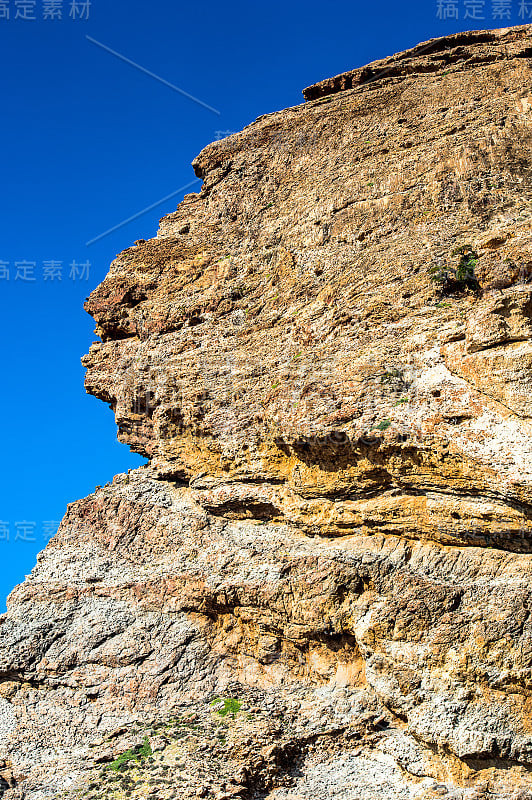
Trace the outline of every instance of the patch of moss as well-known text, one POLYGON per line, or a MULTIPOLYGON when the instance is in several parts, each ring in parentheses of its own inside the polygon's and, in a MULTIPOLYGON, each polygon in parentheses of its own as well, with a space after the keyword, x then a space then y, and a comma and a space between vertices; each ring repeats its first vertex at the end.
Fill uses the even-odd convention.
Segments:
POLYGON ((108 768, 119 773, 130 761, 140 762, 152 755, 152 749, 148 738, 146 735, 144 738, 143 744, 128 750, 122 754, 110 764, 108 768))
POLYGON ((387 430, 391 425, 392 424, 390 419, 384 419, 376 425, 374 426, 372 430, 376 430, 383 431, 387 430))
POLYGON ((215 698, 210 704, 213 709, 222 717, 225 717, 229 715, 234 719, 239 712, 243 702, 233 698, 215 698))

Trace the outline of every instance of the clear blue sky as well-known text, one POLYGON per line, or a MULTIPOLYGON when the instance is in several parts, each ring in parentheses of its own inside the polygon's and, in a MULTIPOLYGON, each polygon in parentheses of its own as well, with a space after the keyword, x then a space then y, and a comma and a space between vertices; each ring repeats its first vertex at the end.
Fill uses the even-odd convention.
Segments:
POLYGON ((0 285, 2 368, 1 414, 3 450, 0 513, 0 612, 6 595, 31 569, 52 527, 44 524, 62 518, 67 504, 142 461, 117 442, 113 415, 104 403, 85 395, 80 358, 93 340, 93 322, 82 309, 83 300, 104 277, 114 255, 138 238, 149 238, 156 233, 159 218, 174 209, 184 192, 177 191, 195 178, 189 164, 201 148, 224 131, 237 131, 261 114, 300 103, 305 85, 449 32, 523 23, 521 0, 449 0, 438 7, 436 0, 326 3, 313 0, 184 3, 174 0, 93 0, 90 6, 65 0, 0 0, 1 192, 0 285), (219 115, 115 56, 86 37, 90 37, 219 111, 219 115), (173 193, 178 194, 89 246, 85 243, 173 193), (511 8, 511 19, 499 16, 511 8))

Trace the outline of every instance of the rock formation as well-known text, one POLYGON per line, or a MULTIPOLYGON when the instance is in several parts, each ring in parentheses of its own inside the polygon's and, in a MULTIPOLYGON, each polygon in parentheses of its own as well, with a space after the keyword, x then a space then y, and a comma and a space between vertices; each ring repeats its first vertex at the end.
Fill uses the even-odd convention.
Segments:
POLYGON ((23 585, 14 590, 0 625, 0 795, 7 800, 58 798, 212 798, 216 800, 426 800, 430 798, 524 800, 532 798, 532 297, 532 30, 526 27, 451 35, 307 88, 303 105, 261 117, 242 132, 205 147, 192 166, 204 185, 162 221, 157 237, 120 253, 86 305, 101 339, 84 359, 87 391, 111 405, 122 440, 149 462, 69 507, 60 529, 23 585))

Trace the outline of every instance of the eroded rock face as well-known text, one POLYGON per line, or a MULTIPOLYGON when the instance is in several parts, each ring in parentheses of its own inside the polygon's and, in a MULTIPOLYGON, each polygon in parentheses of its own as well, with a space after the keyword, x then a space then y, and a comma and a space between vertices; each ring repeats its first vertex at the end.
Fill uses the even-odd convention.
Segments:
POLYGON ((204 187, 163 220, 157 238, 124 251, 87 302, 101 339, 85 358, 87 390, 112 405, 122 439, 150 463, 73 505, 29 579, 10 596, 8 614, 0 619, 0 738, 6 799, 59 797, 183 797, 374 800, 392 798, 532 798, 532 621, 532 462, 530 441, 532 401, 532 232, 530 224, 532 161, 532 33, 525 27, 447 37, 308 88, 301 106, 260 118, 242 132, 208 146, 193 163, 204 187), (133 755, 119 773, 105 765, 132 747, 133 755))
POLYGON ((306 90, 310 103, 262 118, 242 132, 207 147, 193 163, 205 186, 162 221, 158 237, 124 252, 86 304, 103 339, 86 358, 88 391, 113 404, 122 440, 149 458, 161 476, 190 480, 206 494, 206 507, 224 512, 261 508, 264 516, 293 523, 308 531, 329 534, 375 529, 450 543, 487 544, 523 551, 531 550, 529 429, 532 244, 529 210, 531 168, 529 30, 513 29, 446 39, 306 90), (430 272, 453 261, 455 251, 466 244, 474 248, 480 290, 442 298, 430 272))

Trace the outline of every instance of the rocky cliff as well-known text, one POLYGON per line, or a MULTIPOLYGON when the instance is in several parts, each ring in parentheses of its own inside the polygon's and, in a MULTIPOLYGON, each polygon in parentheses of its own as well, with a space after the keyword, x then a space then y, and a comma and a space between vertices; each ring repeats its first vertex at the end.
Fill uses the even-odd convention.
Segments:
POLYGON ((122 440, 149 462, 72 506, 29 578, 13 592, 0 623, 0 793, 7 800, 58 798, 212 798, 216 800, 341 800, 532 799, 532 225, 532 29, 525 27, 448 36, 307 88, 303 105, 261 117, 242 132, 208 146, 192 164, 204 186, 162 220, 157 237, 122 252, 86 303, 100 339, 85 358, 87 391, 111 405, 122 440))

